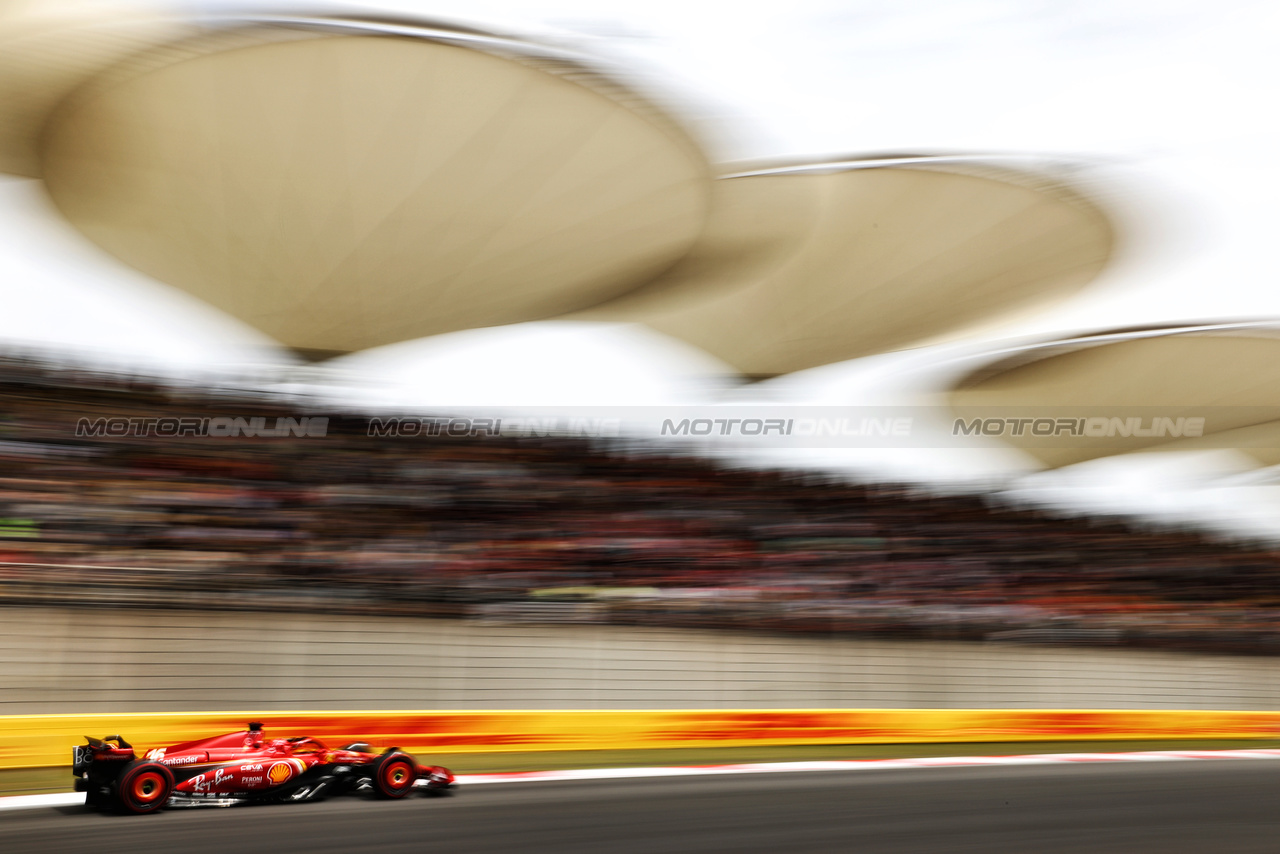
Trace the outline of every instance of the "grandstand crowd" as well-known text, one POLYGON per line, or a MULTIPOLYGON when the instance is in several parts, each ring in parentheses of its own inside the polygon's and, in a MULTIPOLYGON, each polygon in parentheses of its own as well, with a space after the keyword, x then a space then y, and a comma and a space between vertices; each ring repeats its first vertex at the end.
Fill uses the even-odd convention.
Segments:
POLYGON ((160 383, 11 356, 0 360, 0 604, 140 605, 157 607, 291 609, 463 617, 497 621, 577 621, 1003 642, 1130 645, 1231 652, 1280 653, 1280 552, 1178 532, 1146 530, 1098 519, 1067 519, 989 504, 977 496, 928 496, 902 486, 823 482, 797 475, 718 467, 665 448, 567 438, 369 437, 363 417, 266 395, 160 383), (324 436, 76 435, 84 418, 215 418, 226 416, 329 417, 324 436))

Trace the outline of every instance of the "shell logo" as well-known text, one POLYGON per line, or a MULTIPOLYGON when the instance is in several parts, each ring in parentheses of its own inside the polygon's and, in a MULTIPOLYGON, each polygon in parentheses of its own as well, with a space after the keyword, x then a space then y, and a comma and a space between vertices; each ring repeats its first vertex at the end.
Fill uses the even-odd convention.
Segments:
POLYGON ((277 762, 270 767, 267 773, 268 780, 274 785, 278 785, 290 779, 294 773, 293 767, 288 762, 277 762))

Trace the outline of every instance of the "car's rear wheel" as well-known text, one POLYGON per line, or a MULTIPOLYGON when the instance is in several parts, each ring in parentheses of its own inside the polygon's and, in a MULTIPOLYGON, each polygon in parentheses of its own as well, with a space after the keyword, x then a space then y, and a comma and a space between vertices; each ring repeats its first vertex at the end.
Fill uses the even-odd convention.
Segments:
POLYGON ((398 751, 392 751, 381 756, 374 764, 371 780, 374 791, 377 796, 384 799, 398 799, 406 796, 413 790, 417 777, 417 764, 413 757, 406 753, 398 751))
POLYGON ((174 788, 174 778, 169 768, 161 763, 137 759, 125 768, 116 782, 113 793, 116 807, 123 812, 134 814, 145 814, 160 810, 168 801, 174 788))

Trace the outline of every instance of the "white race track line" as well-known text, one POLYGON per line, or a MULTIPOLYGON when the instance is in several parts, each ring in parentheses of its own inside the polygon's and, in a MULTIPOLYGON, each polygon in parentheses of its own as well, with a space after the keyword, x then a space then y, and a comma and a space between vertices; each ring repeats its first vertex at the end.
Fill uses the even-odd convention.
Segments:
MULTIPOLYGON (((697 766, 583 769, 470 775, 459 775, 456 782, 461 786, 486 784, 567 781, 827 771, 868 771, 907 768, 923 768, 1090 763, 1255 759, 1280 759, 1280 749, 1249 750, 1151 751, 1147 752, 1038 754, 1003 756, 965 756, 871 760, 840 760, 697 766)), ((0 811, 83 804, 84 794, 71 792, 0 798, 0 811)))

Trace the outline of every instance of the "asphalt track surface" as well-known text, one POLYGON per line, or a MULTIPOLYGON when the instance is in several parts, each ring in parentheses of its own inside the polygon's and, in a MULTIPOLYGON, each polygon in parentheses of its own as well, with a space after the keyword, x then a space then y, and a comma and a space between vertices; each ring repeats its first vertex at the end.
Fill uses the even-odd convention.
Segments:
POLYGON ((869 773, 829 772, 473 786, 451 797, 382 802, 351 796, 315 804, 170 811, 140 818, 101 814, 77 806, 23 810, 0 814, 0 851, 15 854, 50 851, 252 854, 259 852, 368 852, 611 852, 645 854, 660 852, 983 852, 1115 852, 1119 854, 1280 851, 1280 761, 1207 761, 1203 762, 907 769, 869 773))

